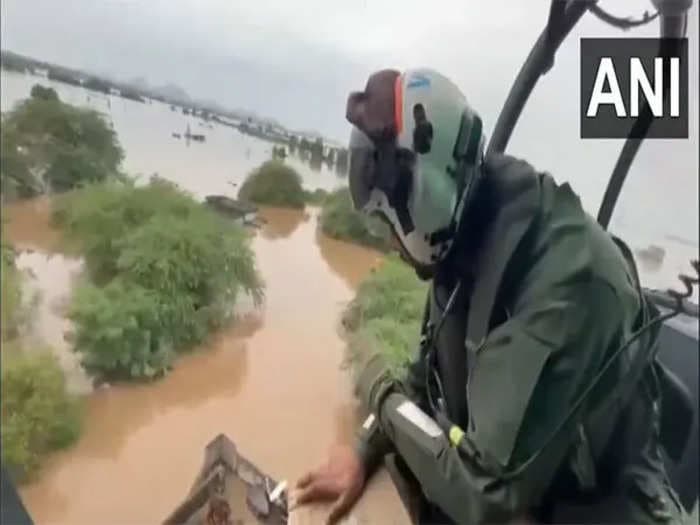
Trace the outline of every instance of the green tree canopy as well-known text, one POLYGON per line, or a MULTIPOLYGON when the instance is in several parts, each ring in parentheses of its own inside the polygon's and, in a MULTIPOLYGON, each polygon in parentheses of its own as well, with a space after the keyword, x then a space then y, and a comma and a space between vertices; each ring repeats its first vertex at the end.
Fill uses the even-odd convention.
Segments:
POLYGON ((291 167, 278 160, 271 160, 264 163, 250 174, 241 186, 239 192, 240 199, 260 204, 296 208, 303 208, 305 204, 305 196, 300 175, 291 167))
POLYGON ((2 168, 2 190, 6 197, 30 197, 41 193, 67 191, 87 182, 102 181, 118 175, 123 152, 115 133, 96 111, 72 106, 61 102, 53 89, 37 85, 32 90, 32 97, 23 101, 5 115, 0 136, 0 164, 2 168))
POLYGON ((49 87, 46 87, 40 84, 35 84, 32 88, 30 94, 31 98, 37 99, 58 101, 59 97, 54 89, 49 87))

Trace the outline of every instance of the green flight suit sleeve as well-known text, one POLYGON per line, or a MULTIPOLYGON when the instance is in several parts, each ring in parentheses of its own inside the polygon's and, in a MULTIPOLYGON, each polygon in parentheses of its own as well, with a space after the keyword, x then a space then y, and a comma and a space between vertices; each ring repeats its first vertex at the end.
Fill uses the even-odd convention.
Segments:
MULTIPOLYGON (((365 409, 369 410, 370 414, 376 414, 376 402, 374 398, 378 395, 384 396, 391 391, 399 391, 410 397, 422 407, 425 403, 422 374, 422 353, 418 350, 415 357, 408 366, 406 376, 403 381, 397 382, 390 378, 384 373, 385 366, 379 354, 364 363, 356 381, 356 391, 365 409)), ((393 450, 393 445, 384 433, 373 415, 370 420, 366 420, 360 430, 356 441, 355 448, 363 463, 368 476, 372 474, 381 463, 384 456, 393 450)), ((422 323, 423 329, 428 321, 430 302, 430 292, 427 297, 422 323)))
POLYGON ((491 332, 477 351, 468 391, 470 423, 461 442, 466 446, 456 448, 435 423, 402 393, 393 391, 385 399, 379 411, 379 421, 382 429, 420 483, 426 497, 457 522, 474 524, 505 522, 523 515, 539 502, 572 445, 576 420, 546 447, 544 452, 517 477, 510 479, 503 473, 518 466, 543 444, 581 391, 586 387, 612 347, 617 345, 630 314, 607 283, 589 280, 558 287, 540 300, 529 300, 528 304, 514 311, 514 316, 491 332))

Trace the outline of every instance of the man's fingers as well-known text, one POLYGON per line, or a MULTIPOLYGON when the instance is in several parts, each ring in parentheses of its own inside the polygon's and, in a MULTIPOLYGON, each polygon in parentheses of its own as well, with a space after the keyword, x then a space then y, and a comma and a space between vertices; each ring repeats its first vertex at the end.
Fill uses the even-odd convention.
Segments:
POLYGON ((327 525, 334 525, 345 516, 355 502, 355 499, 351 491, 344 491, 331 508, 327 521, 327 525))
POLYGON ((309 471, 298 480, 296 484, 296 488, 302 489, 308 486, 317 476, 316 471, 309 471))
POLYGON ((304 488, 296 492, 295 503, 296 506, 316 501, 327 500, 333 499, 337 496, 337 492, 331 487, 329 483, 324 482, 320 479, 316 478, 304 488))

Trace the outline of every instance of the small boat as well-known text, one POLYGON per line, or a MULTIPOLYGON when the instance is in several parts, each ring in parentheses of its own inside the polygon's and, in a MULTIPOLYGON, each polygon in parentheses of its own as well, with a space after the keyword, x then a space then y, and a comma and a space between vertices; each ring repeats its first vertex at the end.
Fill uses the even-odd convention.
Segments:
POLYGON ((269 525, 286 525, 288 520, 288 507, 286 482, 278 483, 258 470, 256 466, 239 454, 233 442, 225 434, 220 434, 206 446, 203 464, 190 490, 184 499, 164 521, 162 525, 227 525, 239 523, 257 523, 269 525))
POLYGON ((258 208, 253 204, 243 201, 233 199, 223 195, 209 195, 205 197, 205 203, 217 211, 234 219, 241 220, 245 223, 254 221, 257 214, 258 208))

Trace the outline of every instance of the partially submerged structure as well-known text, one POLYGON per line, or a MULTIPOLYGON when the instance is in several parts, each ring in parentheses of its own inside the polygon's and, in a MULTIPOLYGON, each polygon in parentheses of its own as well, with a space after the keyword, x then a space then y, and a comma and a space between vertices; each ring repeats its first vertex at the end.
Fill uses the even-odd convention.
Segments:
POLYGON ((220 434, 206 446, 203 464, 190 490, 183 500, 164 521, 162 525, 228 525, 248 523, 261 523, 267 525, 283 525, 287 523, 288 508, 285 482, 279 483, 262 473, 249 461, 239 454, 234 444, 227 436, 220 434))

